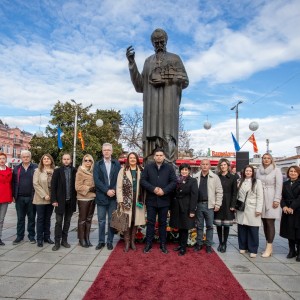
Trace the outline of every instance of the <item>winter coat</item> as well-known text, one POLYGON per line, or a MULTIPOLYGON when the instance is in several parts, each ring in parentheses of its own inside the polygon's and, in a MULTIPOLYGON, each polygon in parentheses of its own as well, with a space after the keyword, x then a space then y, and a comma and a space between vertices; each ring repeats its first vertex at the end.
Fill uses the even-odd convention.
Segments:
MULTIPOLYGON (((117 202, 119 203, 123 203, 123 197, 124 193, 123 188, 123 177, 125 176, 128 178, 132 186, 132 176, 129 168, 125 171, 124 167, 120 169, 117 180, 117 202)), ((144 225, 146 224, 145 215, 145 205, 143 205, 143 208, 138 208, 140 207, 135 206, 135 217, 134 224, 135 226, 144 225)), ((138 201, 139 196, 141 196, 141 185, 140 187, 141 172, 139 168, 137 170, 137 186, 135 203, 139 202, 138 201)), ((129 215, 129 224, 131 227, 132 217, 132 204, 129 210, 125 209, 124 211, 129 215)), ((133 195, 133 187, 131 190, 131 195, 133 195)), ((131 200, 133 204, 133 199, 131 199, 131 200)))
MULTIPOLYGON (((65 210, 66 198, 66 179, 64 169, 64 167, 62 166, 56 169, 55 169, 52 177, 51 186, 51 203, 58 202, 58 206, 54 208, 57 214, 64 214, 65 210)), ((76 212, 76 194, 75 185, 76 169, 73 167, 71 167, 71 176, 70 197, 71 205, 72 212, 76 212)))
POLYGON ((261 180, 263 188, 264 200, 264 204, 262 214, 262 218, 276 219, 280 219, 281 212, 280 207, 274 208, 272 206, 274 201, 279 203, 281 199, 282 188, 283 178, 280 170, 271 165, 266 168, 260 166, 256 173, 256 178, 261 180))
POLYGON ((11 203, 12 201, 12 170, 9 168, 7 166, 5 170, 0 170, 0 204, 5 203, 11 203))
POLYGON ((99 205, 107 205, 112 201, 116 201, 116 196, 110 198, 107 194, 108 190, 112 189, 116 191, 117 176, 121 167, 119 162, 115 159, 111 159, 111 170, 109 175, 108 176, 105 164, 104 159, 103 159, 95 163, 94 170, 94 179, 96 190, 96 204, 99 205), (110 178, 110 181, 107 179, 110 178))
MULTIPOLYGON (((20 164, 13 168, 13 196, 15 200, 16 201, 17 201, 19 188, 19 183, 20 173, 22 165, 22 163, 20 163, 20 164)), ((30 175, 33 180, 34 171, 38 166, 38 165, 34 163, 30 163, 30 165, 28 166, 27 173, 29 177, 30 175)), ((32 183, 32 192, 31 196, 33 200, 34 193, 34 190, 33 185, 32 183)))
POLYGON ((170 207, 170 196, 175 189, 177 180, 175 172, 172 165, 164 162, 158 170, 157 164, 155 162, 151 162, 145 166, 145 168, 142 173, 141 179, 141 183, 142 187, 146 190, 146 205, 156 207, 170 207), (160 187, 163 191, 165 195, 157 196, 154 192, 155 187, 160 187))
POLYGON ((238 224, 243 225, 254 226, 258 227, 261 226, 261 215, 256 217, 255 212, 262 212, 263 206, 263 191, 262 184, 260 180, 256 180, 256 183, 254 187, 254 191, 252 191, 252 187, 251 180, 245 180, 239 188, 238 191, 238 195, 237 199, 243 201, 245 200, 246 194, 248 191, 248 196, 247 194, 245 209, 243 212, 239 211, 236 212, 236 219, 238 224))
POLYGON ((186 181, 177 186, 176 191, 175 198, 171 202, 171 207, 170 226, 174 228, 183 229, 191 229, 195 227, 195 217, 191 218, 189 215, 191 213, 195 214, 196 206, 197 208, 198 193, 197 180, 189 176, 186 181))
POLYGON ((48 184, 48 176, 46 171, 42 171, 42 172, 37 168, 34 173, 33 180, 33 184, 35 191, 34 197, 33 200, 33 204, 40 205, 44 205, 51 204, 51 200, 45 200, 44 196, 48 196, 47 195, 51 197, 51 195, 48 184))
POLYGON ((96 195, 96 193, 90 191, 90 188, 94 188, 95 186, 94 180, 93 177, 93 173, 92 173, 80 166, 77 171, 76 176, 75 184, 75 188, 77 192, 77 198, 79 201, 90 200, 95 199, 96 195))
POLYGON ((282 192, 282 199, 280 203, 281 207, 282 208, 286 206, 294 210, 293 214, 286 214, 282 212, 280 227, 280 236, 284 238, 295 240, 300 238, 300 179, 297 179, 292 185, 290 180, 284 182, 282 192))
MULTIPOLYGON (((210 209, 215 207, 221 207, 222 203, 223 195, 223 191, 221 183, 220 178, 210 170, 209 170, 207 182, 208 196, 208 208, 210 209)), ((193 176, 193 177, 197 179, 197 186, 199 190, 199 188, 201 177, 201 171, 197 173, 193 176)))
POLYGON ((230 208, 234 208, 236 203, 237 191, 237 180, 235 175, 231 174, 228 172, 225 176, 221 175, 219 175, 220 180, 222 185, 223 192, 223 196, 222 205, 219 211, 215 213, 214 218, 220 220, 233 220, 235 217, 234 212, 230 210, 230 208))

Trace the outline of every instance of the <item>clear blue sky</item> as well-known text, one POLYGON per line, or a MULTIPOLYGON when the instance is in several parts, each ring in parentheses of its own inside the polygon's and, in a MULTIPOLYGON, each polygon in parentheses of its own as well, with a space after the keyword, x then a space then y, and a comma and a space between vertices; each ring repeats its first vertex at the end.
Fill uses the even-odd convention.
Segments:
MULTIPOLYGON (((247 127, 252 120, 260 124, 255 134, 260 154, 266 151, 265 140, 270 139, 270 148, 275 156, 296 154, 294 147, 300 145, 299 135, 300 129, 299 117, 300 113, 299 89, 300 83, 300 0, 281 0, 265 1, 258 0, 228 1, 151 1, 129 0, 108 1, 92 0, 88 1, 20 0, 1 0, 0 5, 0 62, 1 66, 0 81, 0 118, 11 126, 17 126, 33 133, 47 124, 51 108, 58 100, 65 101, 73 99, 86 105, 92 104, 95 109, 115 109, 124 112, 142 108, 142 95, 136 93, 130 81, 125 54, 126 46, 133 45, 136 52, 136 61, 141 72, 145 58, 154 52, 149 38, 153 30, 159 27, 165 29, 169 36, 167 50, 180 55, 185 65, 190 81, 189 87, 183 93, 182 104, 185 128, 192 133, 192 147, 196 150, 234 151, 230 132, 235 133, 235 113, 229 109, 240 100, 240 145, 253 133, 247 127), (203 129, 203 124, 207 119, 213 124, 210 130, 203 129)), ((252 152, 252 145, 247 142, 243 149, 252 152)))

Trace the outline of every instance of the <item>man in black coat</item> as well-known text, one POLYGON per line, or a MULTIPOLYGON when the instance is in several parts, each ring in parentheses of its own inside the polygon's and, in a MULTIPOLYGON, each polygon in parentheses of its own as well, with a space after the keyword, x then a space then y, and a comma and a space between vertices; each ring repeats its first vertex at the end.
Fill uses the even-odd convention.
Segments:
POLYGON ((76 211, 76 194, 75 185, 76 169, 72 165, 72 160, 70 154, 64 154, 62 157, 62 166, 54 170, 51 183, 51 202, 55 209, 56 216, 55 233, 55 244, 51 250, 56 251, 60 248, 60 244, 66 248, 70 248, 70 244, 67 242, 68 232, 69 231, 72 214, 76 211))
POLYGON ((160 245, 161 251, 166 254, 168 253, 166 246, 166 234, 167 216, 170 204, 170 193, 175 190, 177 180, 175 172, 171 164, 165 163, 165 155, 163 149, 156 149, 154 152, 154 162, 150 163, 146 165, 141 177, 141 185, 145 188, 146 192, 147 223, 146 238, 146 245, 144 249, 144 253, 148 253, 152 247, 152 241, 154 237, 156 217, 158 213, 160 245))

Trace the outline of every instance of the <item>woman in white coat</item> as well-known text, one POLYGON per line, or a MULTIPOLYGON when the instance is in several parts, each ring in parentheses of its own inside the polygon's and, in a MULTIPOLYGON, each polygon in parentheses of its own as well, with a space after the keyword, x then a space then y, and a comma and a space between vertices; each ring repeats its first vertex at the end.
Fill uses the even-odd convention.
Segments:
POLYGON ((236 211, 236 215, 238 226, 238 238, 240 253, 244 253, 248 250, 251 258, 256 257, 259 244, 259 228, 261 224, 261 215, 263 207, 263 190, 261 180, 255 179, 255 175, 253 167, 248 164, 244 169, 242 173, 242 178, 239 183, 238 188, 238 200, 245 202, 245 211, 236 211))
POLYGON ((128 154, 126 163, 124 167, 119 171, 117 182, 117 200, 121 207, 123 211, 129 215, 129 226, 128 230, 124 232, 124 237, 125 245, 124 252, 128 252, 130 246, 134 250, 136 250, 135 241, 135 237, 138 225, 145 225, 145 210, 140 183, 142 168, 140 165, 139 158, 137 154, 133 152, 128 154))
POLYGON ((262 164, 259 168, 256 173, 256 178, 261 180, 263 187, 264 200, 264 204, 262 214, 262 219, 264 231, 266 239, 266 248, 261 257, 268 257, 272 255, 272 245, 275 235, 275 219, 279 219, 281 215, 280 203, 281 199, 282 187, 283 181, 283 177, 280 170, 276 167, 273 158, 269 153, 265 153, 262 157, 262 164))

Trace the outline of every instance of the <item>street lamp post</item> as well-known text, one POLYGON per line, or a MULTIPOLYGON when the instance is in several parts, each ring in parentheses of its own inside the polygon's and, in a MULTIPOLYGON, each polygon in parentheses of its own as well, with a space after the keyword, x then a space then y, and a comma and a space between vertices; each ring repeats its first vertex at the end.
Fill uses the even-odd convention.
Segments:
POLYGON ((238 106, 242 103, 244 102, 240 100, 236 105, 231 108, 231 110, 234 110, 235 108, 236 116, 236 139, 239 145, 239 127, 238 112, 238 106))
POLYGON ((71 103, 72 101, 75 105, 75 112, 74 129, 74 135, 73 152, 73 167, 77 166, 76 165, 76 152, 77 136, 77 128, 78 112, 78 105, 74 99, 71 99, 71 103))

